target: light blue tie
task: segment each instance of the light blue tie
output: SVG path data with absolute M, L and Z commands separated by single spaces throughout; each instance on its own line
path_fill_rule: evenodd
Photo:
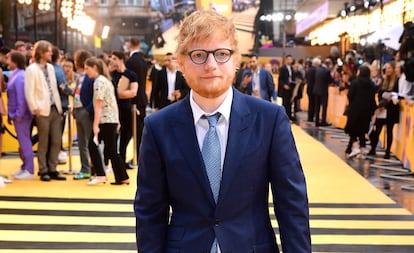
M 209 124 L 209 128 L 207 132 L 203 141 L 202 154 L 206 170 L 215 202 L 217 203 L 219 192 L 222 173 L 221 172 L 221 151 L 219 139 L 218 135 L 216 131 L 216 126 L 221 114 L 217 113 L 209 116 L 203 116 L 208 119 Z M 210 253 L 217 253 L 217 239 L 215 238 L 213 243 L 211 249 Z
M 217 113 L 209 116 L 205 116 L 209 123 L 209 128 L 203 140 L 202 153 L 203 158 L 210 185 L 214 198 L 215 202 L 217 203 L 218 196 L 220 187 L 221 177 L 221 151 L 219 139 L 218 135 L 216 131 L 216 125 L 221 114 Z

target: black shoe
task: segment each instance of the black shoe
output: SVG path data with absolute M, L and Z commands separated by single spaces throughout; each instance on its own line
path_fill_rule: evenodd
M 319 123 L 319 126 L 330 126 L 331 124 L 326 122 L 323 122 Z
M 384 158 L 385 159 L 390 159 L 391 157 L 390 158 L 390 153 L 385 153 Z
M 376 155 L 376 151 L 374 150 L 370 150 L 367 155 L 371 156 L 375 156 Z
M 117 182 L 119 181 L 109 183 L 112 185 L 125 185 L 123 184 L 128 185 L 130 184 L 129 180 L 124 180 L 126 181 Z
M 40 176 L 40 180 L 43 181 L 50 181 L 51 179 L 51 177 L 47 174 L 41 174 Z
M 62 175 L 61 175 L 57 172 L 52 172 L 54 173 L 49 173 L 50 179 L 52 179 L 62 181 L 66 180 L 66 177 Z

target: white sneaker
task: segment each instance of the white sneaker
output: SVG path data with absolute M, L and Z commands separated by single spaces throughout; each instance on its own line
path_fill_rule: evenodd
M 13 181 L 6 176 L 1 176 L 0 174 L 0 177 L 3 183 L 12 183 Z
M 113 171 L 112 167 L 105 166 L 105 173 L 108 174 L 113 173 Z
M 58 155 L 58 163 L 61 164 L 66 164 L 67 162 L 67 153 L 64 151 L 60 151 Z
M 87 181 L 87 185 L 91 185 L 89 186 L 100 184 L 105 184 L 106 182 L 106 177 L 104 176 L 97 176 L 93 178 L 88 182 Z
M 359 152 L 361 152 L 359 148 L 356 148 L 352 149 L 352 151 L 349 155 L 348 157 L 350 158 L 355 156 L 359 154 L 361 153 Z
M 12 174 L 13 177 L 15 177 L 20 174 L 24 172 L 26 170 L 21 169 L 20 170 L 13 173 Z
M 26 170 L 25 170 L 19 174 L 14 176 L 15 179 L 23 180 L 26 179 L 34 179 L 34 175 L 29 172 Z

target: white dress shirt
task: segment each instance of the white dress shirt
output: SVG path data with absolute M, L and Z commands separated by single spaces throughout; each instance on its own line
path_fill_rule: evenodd
M 175 96 L 174 98 L 173 94 L 175 90 L 175 86 L 176 76 L 177 70 L 175 69 L 172 71 L 170 71 L 167 67 L 166 70 L 167 75 L 168 91 L 168 100 L 171 101 L 175 101 Z

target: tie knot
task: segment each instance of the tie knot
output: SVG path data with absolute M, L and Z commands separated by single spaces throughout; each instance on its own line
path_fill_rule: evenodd
M 209 125 L 209 127 L 214 127 L 216 126 L 219 119 L 221 115 L 219 112 L 216 113 L 212 115 L 207 116 L 203 116 L 206 117 L 208 121 Z

